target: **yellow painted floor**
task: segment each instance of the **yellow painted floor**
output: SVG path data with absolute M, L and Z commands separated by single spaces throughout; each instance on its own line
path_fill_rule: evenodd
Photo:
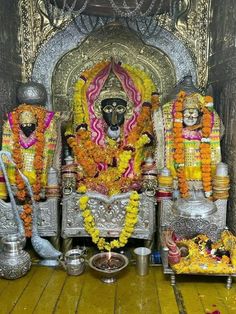
M 177 277 L 177 285 L 174 289 L 170 285 L 169 277 L 164 276 L 161 267 L 150 267 L 149 275 L 142 277 L 136 275 L 134 266 L 129 266 L 119 277 L 117 282 L 109 285 L 102 283 L 92 270 L 87 268 L 84 274 L 76 277 L 68 276 L 65 271 L 59 268 L 50 268 L 37 266 L 33 266 L 29 273 L 24 277 L 17 280 L 11 281 L 0 279 L 0 314 L 12 313 L 16 314 L 29 313 L 35 313 L 44 314 L 55 313 L 68 314 L 72 313 L 89 314 L 153 314 L 158 313 L 169 314 L 182 313 L 197 314 L 206 313 L 223 314 L 227 313 L 232 314 L 236 314 L 236 283 L 234 283 L 232 289 L 228 290 L 225 287 L 226 278 L 220 277 L 211 277 L 181 276 Z

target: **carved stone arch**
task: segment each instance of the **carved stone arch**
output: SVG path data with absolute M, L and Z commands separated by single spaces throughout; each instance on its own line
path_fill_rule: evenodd
M 58 33 L 45 44 L 41 49 L 35 62 L 32 73 L 32 80 L 43 83 L 47 90 L 49 97 L 48 108 L 56 110 L 68 110 L 74 82 L 79 78 L 79 74 L 85 69 L 91 66 L 96 62 L 114 57 L 119 61 L 144 68 L 152 77 L 163 97 L 173 85 L 187 74 L 191 73 L 195 82 L 196 80 L 196 70 L 190 52 L 179 39 L 165 29 L 160 29 L 156 38 L 138 37 L 134 26 L 133 30 L 121 25 L 108 25 L 103 29 L 99 28 L 86 37 L 78 32 L 73 24 L 70 24 L 62 31 Z

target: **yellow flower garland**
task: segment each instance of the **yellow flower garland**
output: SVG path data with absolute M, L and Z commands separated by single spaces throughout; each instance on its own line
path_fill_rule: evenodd
M 152 80 L 148 75 L 147 73 L 139 69 L 127 64 L 123 64 L 122 66 L 128 73 L 132 79 L 136 88 L 141 92 L 142 98 L 144 102 L 150 102 L 152 93 L 156 91 L 155 85 L 154 84 Z
M 92 238 L 92 241 L 98 246 L 99 250 L 105 250 L 109 251 L 114 248 L 119 248 L 125 246 L 134 230 L 134 228 L 138 220 L 138 214 L 139 208 L 140 198 L 139 194 L 135 191 L 133 191 L 130 196 L 129 204 L 126 206 L 126 210 L 125 223 L 123 228 L 120 234 L 118 239 L 112 240 L 111 242 L 107 242 L 104 237 L 100 237 L 100 231 L 96 228 L 95 224 L 95 220 L 88 205 L 89 199 L 87 195 L 82 196 L 79 200 L 77 204 L 80 207 L 84 221 L 84 225 L 85 229 Z M 85 187 L 81 190 L 85 191 Z
M 86 96 L 86 92 L 88 87 L 99 72 L 107 66 L 109 62 L 107 61 L 103 61 L 96 64 L 96 65 L 91 68 L 86 70 L 81 74 L 80 79 L 76 82 L 75 87 L 73 101 L 74 121 L 75 125 L 79 125 L 80 124 L 85 123 L 89 124 L 89 116 L 87 102 Z

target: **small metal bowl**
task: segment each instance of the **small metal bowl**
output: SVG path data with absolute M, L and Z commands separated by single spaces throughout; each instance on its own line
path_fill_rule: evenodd
M 90 258 L 89 262 L 89 266 L 98 273 L 102 276 L 101 279 L 104 283 L 114 283 L 116 280 L 116 276 L 128 265 L 129 261 L 127 257 L 125 255 L 113 252 L 103 252 L 95 255 Z M 102 268 L 98 266 L 99 262 L 100 261 L 104 258 L 108 260 L 108 259 L 113 257 L 119 260 L 120 262 L 118 266 L 119 267 L 106 269 L 107 268 Z

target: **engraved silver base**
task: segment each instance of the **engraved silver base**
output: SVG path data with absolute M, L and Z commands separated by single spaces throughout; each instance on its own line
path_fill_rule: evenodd
M 164 200 L 159 203 L 159 226 L 160 238 L 162 233 L 163 229 L 170 227 L 174 230 L 177 236 L 181 237 L 192 238 L 198 234 L 203 233 L 210 237 L 212 241 L 217 241 L 226 225 L 227 200 L 218 200 L 212 203 L 212 206 L 206 206 L 206 212 L 200 211 L 201 215 L 197 215 L 197 211 L 196 207 L 192 215 L 191 214 L 191 210 L 192 209 L 188 208 L 189 215 L 186 215 L 186 209 L 184 212 L 180 210 L 177 211 L 174 202 L 170 200 Z
M 40 236 L 47 237 L 57 236 L 59 232 L 59 220 L 58 205 L 59 197 L 52 197 L 43 202 L 39 202 L 39 210 L 37 218 L 38 223 L 38 231 Z M 0 199 L 0 237 L 8 234 L 17 233 L 17 227 L 12 213 L 11 206 L 11 202 L 6 202 Z M 22 212 L 22 207 L 18 205 L 19 212 Z
M 129 201 L 130 193 L 124 193 L 109 197 L 96 192 L 88 192 L 89 200 L 89 206 L 95 219 L 96 225 L 99 230 L 102 237 L 119 237 L 121 231 L 124 225 L 125 215 L 125 209 Z M 78 201 L 82 195 L 74 192 L 69 195 L 64 195 L 62 201 L 62 238 L 66 239 L 70 237 L 88 237 L 89 235 L 84 228 L 84 223 L 80 208 L 78 206 Z M 155 211 L 156 199 L 152 196 L 148 196 L 143 192 L 140 196 L 140 204 L 139 208 L 138 221 L 135 227 L 135 229 L 131 237 L 140 239 L 151 240 L 153 239 L 153 235 L 156 229 L 155 220 L 156 222 Z

